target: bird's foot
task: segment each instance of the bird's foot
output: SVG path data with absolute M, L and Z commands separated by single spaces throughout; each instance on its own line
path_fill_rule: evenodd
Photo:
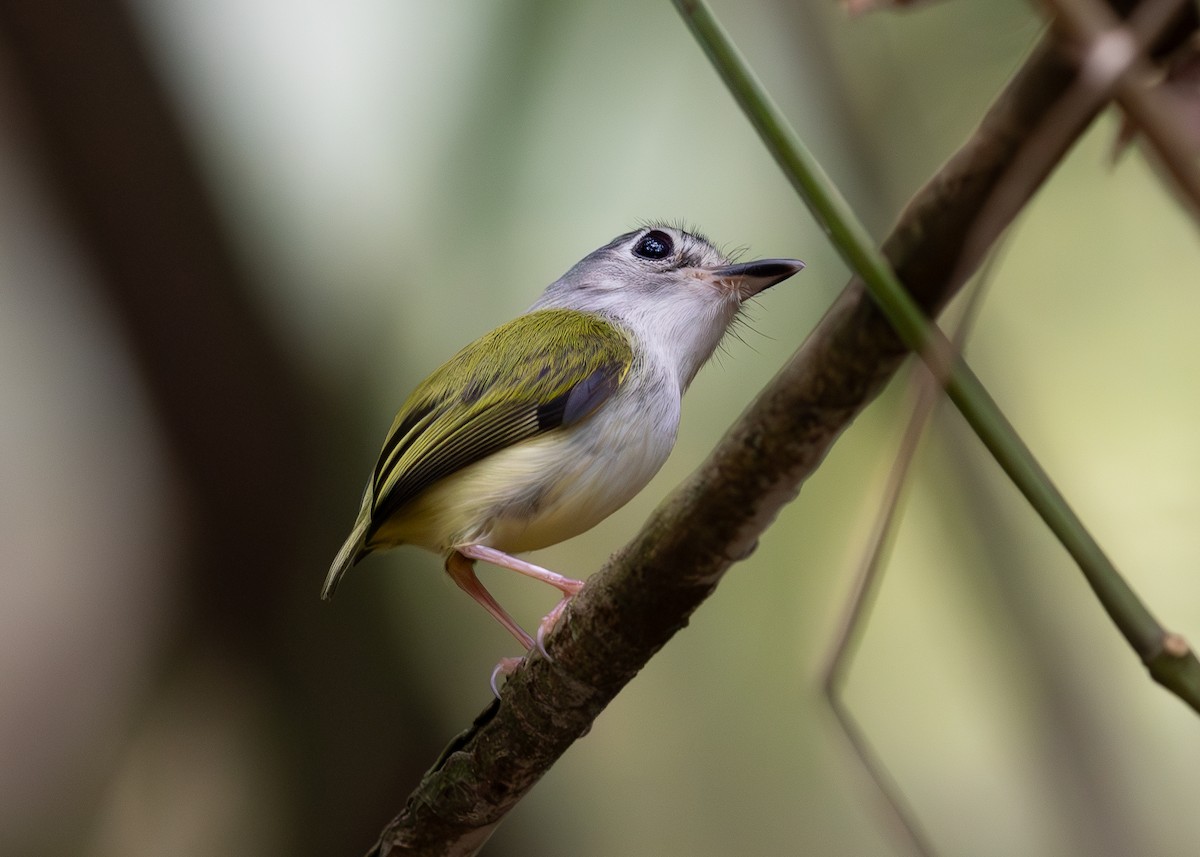
M 498 698 L 500 697 L 500 685 L 498 680 L 502 677 L 506 680 L 511 675 L 517 671 L 523 664 L 525 659 L 524 657 L 507 657 L 500 660 L 493 669 L 490 678 L 490 686 L 494 695 Z
M 536 636 L 536 649 L 548 660 L 552 660 L 545 647 L 545 639 L 557 624 L 571 599 L 575 593 L 565 595 L 545 617 L 539 623 Z

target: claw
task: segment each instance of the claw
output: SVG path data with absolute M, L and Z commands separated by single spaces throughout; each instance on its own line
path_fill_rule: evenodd
M 565 595 L 549 613 L 544 616 L 538 626 L 535 643 L 538 651 L 549 661 L 553 660 L 545 649 L 545 636 L 550 633 L 557 624 L 570 600 L 571 595 Z
M 497 699 L 501 696 L 498 683 L 498 677 L 503 676 L 506 678 L 514 673 L 524 662 L 524 657 L 508 657 L 500 660 L 492 670 L 489 683 L 493 693 Z
M 542 624 L 539 624 L 536 636 L 535 644 L 538 652 L 548 661 L 554 661 L 548 653 L 545 647 L 544 639 L 546 631 Z

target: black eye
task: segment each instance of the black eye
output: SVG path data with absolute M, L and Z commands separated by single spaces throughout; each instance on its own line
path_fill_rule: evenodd
M 670 256 L 674 249 L 671 237 L 661 230 L 651 230 L 644 235 L 633 248 L 633 253 L 641 257 L 656 260 Z

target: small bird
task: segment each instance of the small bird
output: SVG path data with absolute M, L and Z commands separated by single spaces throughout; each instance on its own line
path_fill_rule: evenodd
M 562 542 L 591 528 L 633 498 L 664 464 L 675 442 L 684 391 L 718 346 L 746 300 L 803 269 L 803 261 L 773 258 L 735 265 L 701 235 L 663 224 L 653 224 L 619 236 L 582 259 L 549 287 L 527 312 L 467 345 L 419 385 L 400 408 L 387 435 L 352 530 L 329 570 L 321 596 L 328 600 L 347 570 L 368 554 L 409 543 L 444 555 L 447 574 L 511 633 L 526 651 L 538 645 L 582 583 L 512 556 Z M 541 621 L 536 641 L 495 600 L 474 574 L 477 559 L 544 581 L 563 593 L 558 605 Z M 520 659 L 510 659 L 497 669 L 509 670 Z

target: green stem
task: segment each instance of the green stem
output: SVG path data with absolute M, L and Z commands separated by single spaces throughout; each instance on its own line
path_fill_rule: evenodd
M 908 293 L 852 209 L 776 107 L 702 0 L 673 0 L 683 18 L 793 186 L 797 190 L 848 265 L 859 274 L 903 342 L 927 361 L 935 375 L 943 380 L 947 394 L 1006 473 L 1076 561 L 1108 614 L 1157 679 L 1200 713 L 1200 664 L 1178 637 L 1167 634 L 1098 545 L 1033 456 L 974 373 Z

